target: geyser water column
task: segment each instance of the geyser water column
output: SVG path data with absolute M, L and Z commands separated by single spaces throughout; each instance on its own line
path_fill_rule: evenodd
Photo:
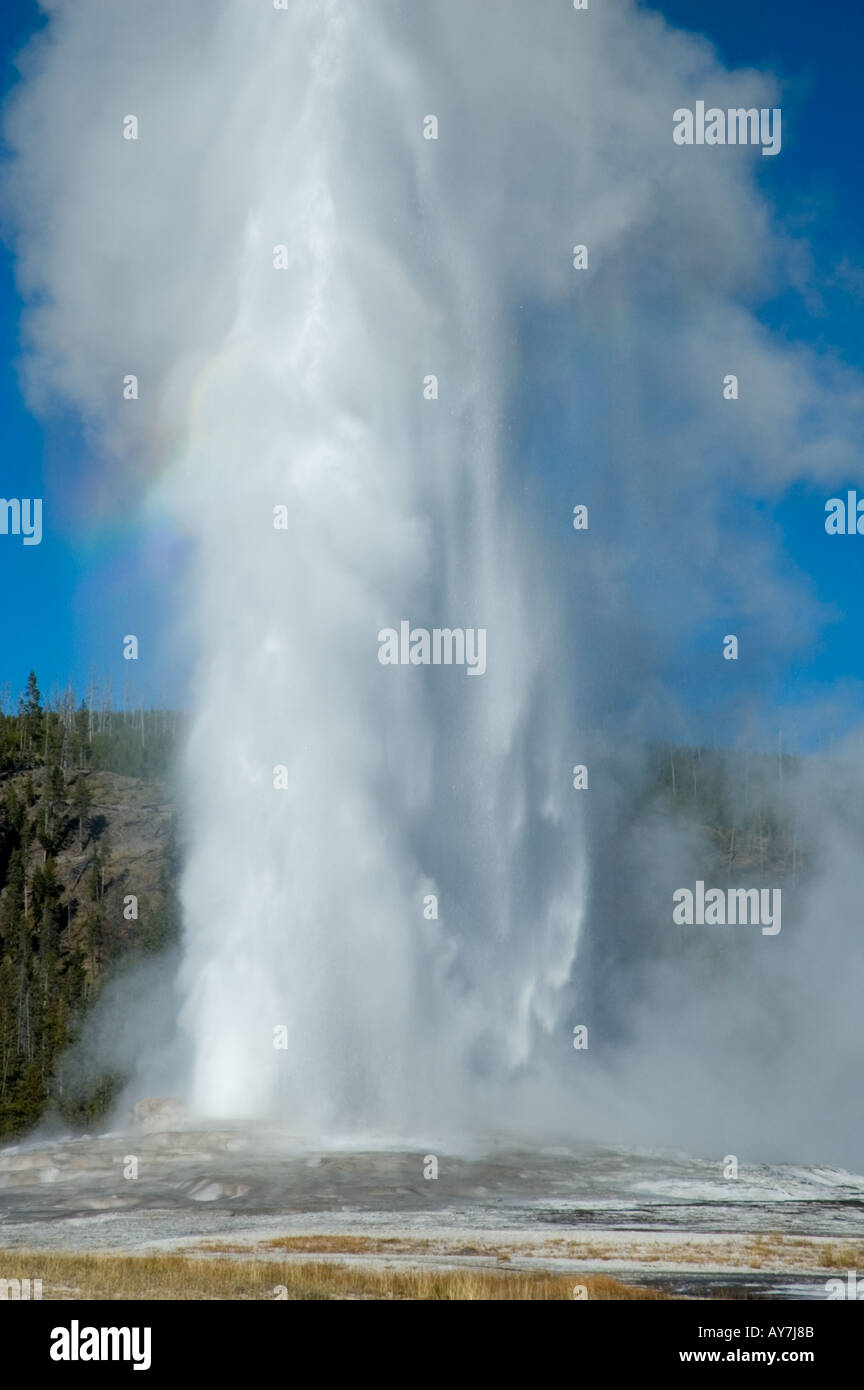
M 695 954 L 685 989 L 682 957 L 665 981 L 643 967 L 651 885 L 677 853 L 678 828 L 613 833 L 630 822 L 628 751 L 652 731 L 687 741 L 689 694 L 668 689 L 707 630 L 728 631 L 730 596 L 740 595 L 759 672 L 813 646 L 820 622 L 761 516 L 728 541 L 731 511 L 806 479 L 833 493 L 855 470 L 860 388 L 845 368 L 769 332 L 753 305 L 801 282 L 802 249 L 772 226 L 770 184 L 795 144 L 769 160 L 755 147 L 675 144 L 675 112 L 703 101 L 725 111 L 778 108 L 777 84 L 763 73 L 727 71 L 704 40 L 677 33 L 636 0 L 604 0 L 583 11 L 558 0 L 235 0 L 82 0 L 48 5 L 45 31 L 28 49 L 6 123 L 5 209 L 15 230 L 28 398 L 36 409 L 72 408 L 88 439 L 76 465 L 77 513 L 115 522 L 135 541 L 141 491 L 191 536 L 190 573 L 172 598 L 197 655 L 184 783 L 186 863 L 182 1021 L 192 1065 L 171 1050 L 170 996 L 132 971 L 117 991 L 142 989 L 128 1029 L 111 1024 L 96 1061 L 115 1071 L 140 1052 L 135 1097 L 183 1090 L 199 1114 L 268 1116 L 321 1137 L 358 1129 L 407 1134 L 513 1118 L 512 1095 L 555 1097 L 542 1120 L 565 1114 L 543 1064 L 556 1057 L 583 1126 L 609 1131 L 584 1101 L 623 1026 L 638 1045 L 604 1092 L 645 1106 L 638 1131 L 704 1137 L 693 1098 L 720 1128 L 736 1112 L 749 1133 L 800 1125 L 805 1138 L 847 1121 L 799 1104 L 800 1064 L 779 1088 L 770 1044 L 748 1090 L 714 1064 L 772 1030 L 756 975 L 728 1007 L 729 975 L 708 999 Z M 378 632 L 401 626 L 486 629 L 487 671 L 378 663 Z M 592 892 L 592 955 L 574 963 L 584 896 L 583 804 L 590 812 Z M 576 1055 L 569 1034 L 589 1010 L 568 1006 L 592 967 L 591 1050 Z M 837 979 L 792 954 L 809 1002 L 815 979 L 835 1012 Z M 856 851 L 824 816 L 839 872 L 855 882 Z M 163 675 L 153 644 L 142 640 L 138 668 L 152 690 Z M 45 545 L 71 491 L 54 487 L 45 497 Z M 817 1052 L 810 1069 L 820 1096 L 837 1060 Z M 525 495 L 551 498 L 539 542 Z M 854 901 L 829 891 L 837 922 L 854 922 Z M 571 529 L 572 505 L 591 502 L 589 531 Z M 590 764 L 590 792 L 571 789 L 571 767 Z M 130 627 L 104 633 L 107 664 Z M 722 398 L 728 372 L 741 376 L 740 400 Z M 825 946 L 820 882 L 813 939 Z M 622 863 L 635 893 L 612 892 Z M 844 988 L 856 982 L 837 938 Z M 799 995 L 774 991 L 786 1015 Z M 632 964 L 623 993 L 616 965 Z
M 693 284 L 725 347 L 752 348 L 749 326 L 723 297 L 749 275 L 754 206 L 746 164 L 703 160 L 672 142 L 672 117 L 706 63 L 702 50 L 626 0 L 578 12 L 563 3 L 469 0 L 297 0 L 284 10 L 243 0 L 135 5 L 81 0 L 54 10 L 8 121 L 22 285 L 35 299 L 28 318 L 29 381 L 36 405 L 68 400 L 87 419 L 103 495 L 137 463 L 153 498 L 191 538 L 192 561 L 175 606 L 196 652 L 184 786 L 182 1025 L 193 1062 L 174 1082 L 201 1115 L 277 1117 L 316 1134 L 475 1122 L 508 1113 L 500 1093 L 546 1031 L 568 1083 L 573 1083 L 568 1001 L 584 901 L 585 851 L 572 765 L 591 761 L 591 741 L 578 713 L 592 663 L 575 660 L 586 612 L 595 672 L 627 588 L 611 521 L 575 538 L 569 516 L 587 481 L 603 480 L 610 518 L 629 486 L 641 516 L 662 476 L 677 497 L 701 441 L 708 362 L 681 383 L 681 341 L 692 355 L 712 334 L 692 329 Z M 401 626 L 486 630 L 488 669 L 380 664 L 378 633 Z M 653 435 L 639 409 L 677 392 L 694 405 L 692 433 Z M 548 408 L 550 377 L 564 429 L 535 433 L 531 459 L 519 455 L 525 419 Z M 718 102 L 767 106 L 756 82 L 714 72 Z M 143 1050 L 136 1091 L 166 1090 L 163 1040 Z M 541 524 L 527 505 L 529 473 L 553 476 L 555 507 Z M 589 270 L 574 268 L 574 244 L 589 247 Z M 123 399 L 126 374 L 138 376 L 138 399 Z M 611 434 L 597 423 L 608 399 Z
M 202 1116 L 279 1118 L 293 1129 L 317 1134 L 376 1128 L 394 1134 L 428 1122 L 462 1125 L 491 1088 L 528 1057 L 537 1028 L 552 1027 L 573 960 L 582 907 L 582 857 L 564 713 L 573 696 L 562 680 L 560 619 L 517 509 L 502 497 L 503 408 L 511 385 L 509 290 L 485 237 L 489 215 L 472 227 L 467 172 L 437 146 L 459 144 L 478 113 L 426 78 L 422 26 L 389 6 L 319 2 L 277 16 L 262 30 L 256 75 L 237 71 L 235 146 L 247 168 L 248 216 L 233 279 L 209 288 L 235 305 L 231 328 L 201 356 L 193 389 L 189 445 L 171 489 L 195 539 L 194 584 L 200 650 L 185 779 L 190 850 L 182 891 L 185 926 L 182 1022 L 195 1047 L 189 1101 Z M 465 665 L 380 664 L 378 633 L 408 620 L 413 627 L 485 629 L 488 667 L 473 676 Z M 435 96 L 441 103 L 439 144 L 424 135 Z

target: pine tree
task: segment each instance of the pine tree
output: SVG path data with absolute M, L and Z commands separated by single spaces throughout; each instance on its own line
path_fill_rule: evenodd
M 37 833 L 46 857 L 57 852 L 64 837 L 65 828 L 62 812 L 65 806 L 65 788 L 63 775 L 59 765 L 53 764 L 44 780 L 40 808 L 40 825 Z
M 73 813 L 78 822 L 79 852 L 83 852 L 85 843 L 90 833 L 90 817 L 92 809 L 92 798 L 88 781 L 80 772 L 74 787 L 72 806 Z
M 38 755 L 43 728 L 43 715 L 40 692 L 38 688 L 35 672 L 31 671 L 28 678 L 27 687 L 19 702 L 19 725 L 20 747 L 25 766 L 29 765 L 31 759 Z

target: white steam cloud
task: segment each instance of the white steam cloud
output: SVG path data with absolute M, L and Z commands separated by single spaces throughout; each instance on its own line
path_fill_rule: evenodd
M 793 478 L 834 479 L 852 466 L 864 402 L 859 379 L 833 362 L 771 339 L 751 307 L 780 283 L 807 284 L 806 253 L 774 226 L 756 179 L 770 176 L 757 150 L 676 147 L 671 113 L 701 98 L 723 108 L 779 106 L 775 84 L 758 72 L 726 72 L 709 46 L 623 0 L 576 13 L 564 3 L 464 0 L 303 0 L 280 12 L 267 3 L 84 0 L 54 6 L 49 30 L 30 47 L 6 129 L 15 154 L 6 185 L 28 311 L 25 370 L 34 406 L 47 412 L 58 398 L 81 412 L 102 467 L 154 478 L 149 497 L 193 538 L 194 556 L 182 605 L 197 651 L 184 791 L 188 840 L 181 1025 L 190 1042 L 186 1094 L 202 1115 L 276 1116 L 313 1134 L 374 1127 L 391 1133 L 503 1114 L 507 1077 L 522 1076 L 543 1049 L 559 1053 L 564 1087 L 592 844 L 570 766 L 597 763 L 669 713 L 664 664 L 708 619 L 738 612 L 764 662 L 808 644 L 824 617 L 801 580 L 782 575 L 768 535 L 747 529 L 726 542 L 723 516 L 730 494 L 777 497 Z M 416 626 L 487 629 L 487 672 L 474 681 L 460 668 L 381 667 L 376 634 L 407 616 Z M 568 520 L 575 502 L 591 503 L 591 529 L 575 539 Z M 733 370 L 745 386 L 734 408 L 721 398 L 722 377 Z M 127 372 L 139 376 L 140 400 L 121 400 Z M 575 243 L 589 246 L 589 271 L 571 267 Z M 426 894 L 438 895 L 440 920 L 423 918 Z M 127 114 L 139 119 L 139 140 L 121 138 Z M 424 400 L 423 379 L 434 372 L 441 397 Z M 439 139 L 422 138 L 427 115 L 438 117 Z M 275 1026 L 288 1028 L 287 1051 L 272 1047 Z M 273 789 L 274 766 L 287 768 L 287 790 Z M 288 530 L 272 526 L 278 505 L 288 507 Z M 286 269 L 274 269 L 274 246 L 287 247 Z

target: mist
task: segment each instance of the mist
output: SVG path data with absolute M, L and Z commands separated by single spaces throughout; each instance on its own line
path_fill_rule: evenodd
M 172 1090 L 200 1117 L 271 1120 L 319 1138 L 501 1127 L 617 1138 L 760 1158 L 850 1164 L 864 1162 L 854 1004 L 864 982 L 855 946 L 862 744 L 853 732 L 839 759 L 850 787 L 841 795 L 834 762 L 811 757 L 760 796 L 796 827 L 806 862 L 783 883 L 783 931 L 725 927 L 724 957 L 676 947 L 671 895 L 716 868 L 716 851 L 698 814 L 650 792 L 647 746 L 743 742 L 747 728 L 777 736 L 769 673 L 809 651 L 832 620 L 752 502 L 775 501 L 800 482 L 826 486 L 854 472 L 864 404 L 861 379 L 841 362 L 769 331 L 760 307 L 778 293 L 815 294 L 807 244 L 777 221 L 760 150 L 679 148 L 672 141 L 672 112 L 701 98 L 724 108 L 778 106 L 783 96 L 770 74 L 726 70 L 711 47 L 624 0 L 578 14 L 563 4 L 307 0 L 285 11 L 229 0 L 209 6 L 82 0 L 60 6 L 22 58 L 22 81 L 6 113 L 5 211 L 26 299 L 22 376 L 35 411 L 80 415 L 106 506 L 135 504 L 189 538 L 191 556 L 175 604 L 189 650 L 191 730 L 179 779 L 186 849 L 183 954 L 169 985 L 161 972 L 125 1035 L 136 1064 L 135 1093 Z M 406 620 L 418 629 L 484 630 L 487 670 L 472 680 L 463 666 L 381 665 L 378 634 Z M 745 658 L 732 671 L 720 654 L 725 633 L 739 633 Z M 825 712 L 795 710 L 802 748 Z M 119 1029 L 100 1027 L 98 1052 L 123 1047 Z M 740 400 L 722 399 L 726 373 L 740 377 Z M 589 507 L 589 529 L 573 531 L 574 505 Z M 588 767 L 588 790 L 573 789 L 573 765 Z M 573 1049 L 573 1027 L 589 1027 L 589 1049 Z M 138 376 L 139 398 L 123 400 L 126 374 Z M 588 270 L 574 269 L 573 246 L 588 247 Z M 122 138 L 127 115 L 138 117 L 138 140 Z

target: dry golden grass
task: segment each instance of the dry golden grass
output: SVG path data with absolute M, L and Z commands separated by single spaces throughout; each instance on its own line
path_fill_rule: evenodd
M 788 1237 L 778 1233 L 770 1233 L 752 1238 L 748 1243 L 746 1250 L 755 1267 L 760 1268 L 780 1262 L 786 1267 L 792 1264 L 811 1267 L 815 1264 L 820 1269 L 857 1269 L 864 1263 L 864 1241 L 814 1241 L 803 1238 Z
M 440 1238 L 436 1240 L 342 1234 L 286 1236 L 249 1244 L 207 1242 L 182 1253 L 230 1254 L 252 1258 L 258 1253 L 283 1252 L 287 1255 L 420 1256 L 441 1259 L 471 1256 L 504 1264 L 518 1257 L 583 1261 L 630 1262 L 648 1266 L 666 1263 L 677 1266 L 742 1268 L 778 1272 L 791 1269 L 806 1271 L 860 1268 L 864 1261 L 864 1242 L 786 1236 L 778 1232 L 732 1238 L 707 1240 L 696 1236 L 673 1241 L 601 1242 L 595 1236 L 580 1240 L 553 1237 L 538 1244 L 510 1245 L 482 1243 L 469 1245 Z
M 434 1245 L 431 1240 L 414 1240 L 410 1237 L 390 1236 L 280 1236 L 272 1240 L 262 1240 L 253 1245 L 224 1245 L 216 1241 L 207 1241 L 189 1250 L 205 1250 L 214 1254 L 249 1254 L 257 1250 L 284 1250 L 286 1254 L 307 1255 L 425 1255 L 434 1248 L 438 1251 L 438 1244 Z M 482 1254 L 477 1250 L 468 1251 L 466 1247 L 463 1254 Z M 450 1254 L 457 1254 L 454 1247 Z
M 824 1268 L 837 1269 L 857 1269 L 864 1266 L 864 1243 L 860 1242 L 853 1245 L 849 1245 L 842 1242 L 836 1242 L 824 1248 L 822 1253 L 823 1257 L 822 1262 Z
M 4 1278 L 42 1278 L 44 1300 L 275 1300 L 282 1285 L 289 1300 L 326 1300 L 341 1299 L 462 1301 L 537 1300 L 572 1301 L 575 1283 L 585 1284 L 591 1300 L 663 1300 L 662 1293 L 628 1286 L 605 1276 L 561 1276 L 538 1273 L 423 1268 L 406 1270 L 323 1262 L 194 1259 L 181 1254 L 147 1255 L 80 1254 L 25 1251 L 0 1251 L 0 1264 Z
M 438 1240 L 352 1235 L 283 1236 L 252 1246 L 207 1243 L 193 1249 L 162 1254 L 125 1255 L 16 1251 L 0 1251 L 0 1267 L 4 1278 L 41 1278 L 45 1300 L 276 1300 L 330 1300 L 501 1301 L 572 1301 L 574 1285 L 585 1284 L 590 1300 L 656 1300 L 666 1296 L 656 1291 L 630 1286 L 605 1275 L 506 1269 L 499 1266 L 513 1256 L 527 1255 L 584 1260 L 632 1259 L 649 1266 L 663 1261 L 683 1265 L 768 1269 L 847 1270 L 864 1266 L 864 1242 L 786 1236 L 778 1232 L 765 1234 L 711 1242 L 694 1237 L 682 1241 L 603 1244 L 596 1236 L 583 1241 L 566 1238 L 544 1241 L 541 1247 L 470 1245 Z M 498 1268 L 441 1268 L 432 1261 L 469 1255 L 499 1262 Z M 419 1255 L 423 1263 L 409 1268 L 376 1261 L 381 1256 L 402 1260 Z M 307 1255 L 324 1256 L 319 1260 L 301 1258 Z M 337 1257 L 352 1257 L 351 1264 Z
M 522 1252 L 496 1245 L 455 1243 L 444 1240 L 418 1239 L 410 1237 L 390 1237 L 341 1235 L 320 1235 L 286 1236 L 252 1243 L 222 1242 L 202 1242 L 193 1246 L 183 1247 L 181 1253 L 192 1255 L 200 1253 L 255 1256 L 258 1252 L 282 1251 L 287 1254 L 368 1255 L 400 1256 L 479 1257 L 508 1263 L 514 1255 Z
M 680 1265 L 748 1268 L 778 1272 L 790 1269 L 803 1270 L 856 1269 L 864 1265 L 864 1242 L 786 1236 L 778 1231 L 726 1240 L 701 1240 L 697 1237 L 679 1241 L 599 1244 L 595 1238 L 584 1242 L 561 1238 L 547 1241 L 544 1249 L 548 1255 L 571 1259 L 620 1261 L 624 1260 L 646 1264 L 666 1263 Z

